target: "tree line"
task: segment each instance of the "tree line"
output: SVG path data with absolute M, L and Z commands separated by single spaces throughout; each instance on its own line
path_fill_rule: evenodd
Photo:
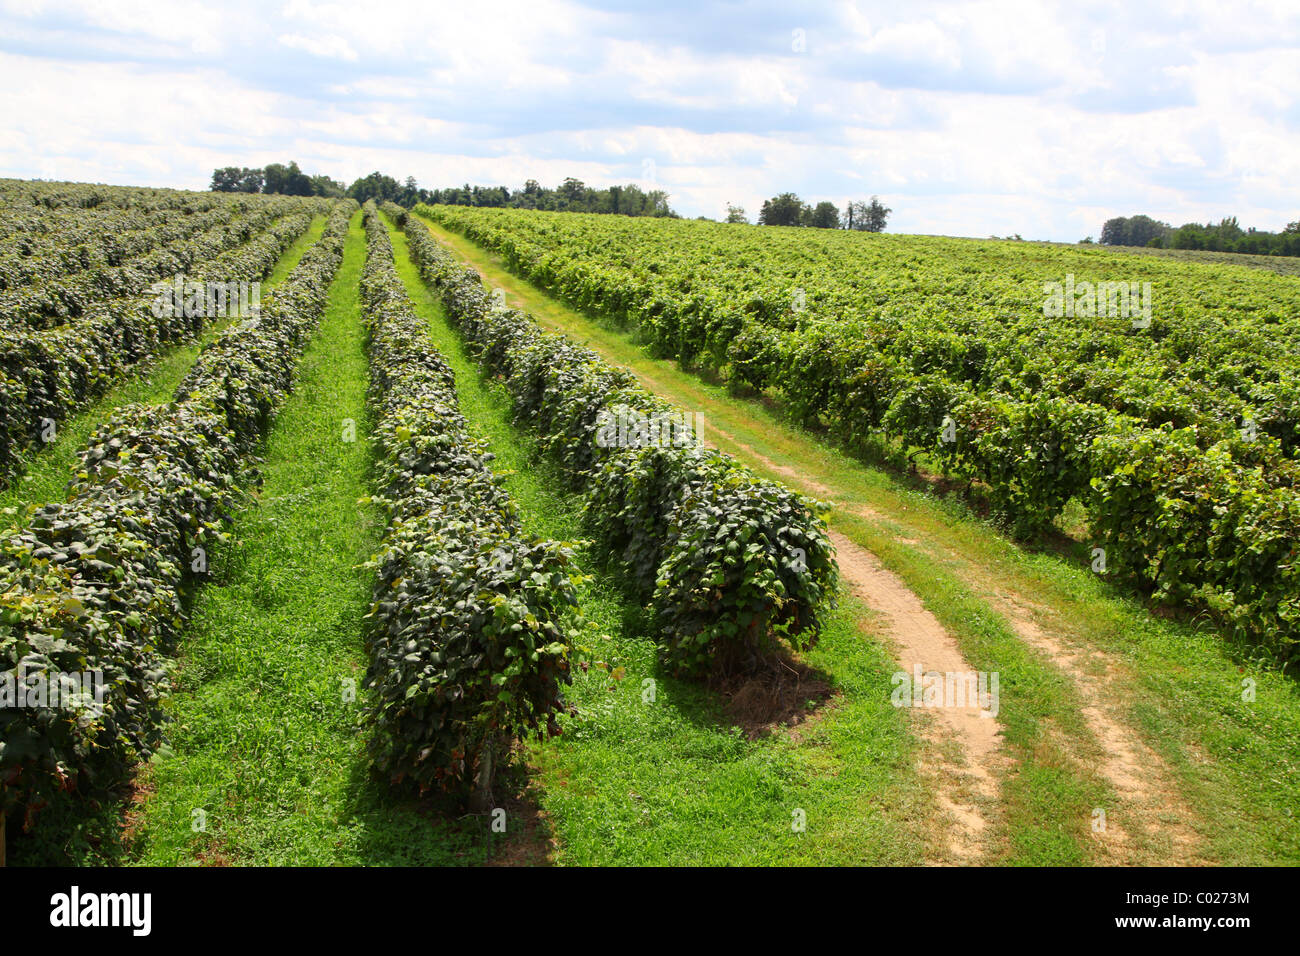
M 504 186 L 464 186 L 435 189 L 421 188 L 413 176 L 401 181 L 377 171 L 357 179 L 349 187 L 324 175 L 307 176 L 295 161 L 287 164 L 270 164 L 263 168 L 225 167 L 214 170 L 210 187 L 212 191 L 354 198 L 362 204 L 372 199 L 380 203 L 388 200 L 410 209 L 418 203 L 476 206 L 487 206 L 676 218 L 677 214 L 670 208 L 668 192 L 658 189 L 645 190 L 635 184 L 597 189 L 571 177 L 555 188 L 544 187 L 532 178 L 516 191 Z
M 1137 215 L 1130 217 L 1116 217 L 1106 221 L 1103 227 L 1100 240 L 1102 244 L 1210 251 L 1263 255 L 1300 256 L 1300 220 L 1289 223 L 1281 232 L 1273 233 L 1252 228 L 1242 229 L 1236 216 L 1224 218 L 1217 223 L 1187 223 L 1176 229 L 1169 224 L 1145 215 Z
M 543 187 L 536 179 L 528 179 L 521 188 L 513 189 L 503 186 L 465 185 L 430 189 L 421 187 L 411 175 L 403 181 L 377 171 L 355 180 L 349 187 L 324 175 L 306 175 L 295 160 L 285 164 L 273 163 L 262 168 L 232 167 L 214 169 L 210 188 L 214 191 L 354 198 L 358 203 L 391 201 L 408 209 L 419 203 L 485 207 L 499 207 L 669 218 L 680 218 L 669 204 L 669 194 L 661 189 L 645 189 L 634 183 L 595 188 L 574 177 L 567 178 L 557 187 Z M 810 206 L 790 191 L 764 201 L 758 217 L 758 224 L 882 232 L 892 211 L 873 195 L 869 201 L 851 201 L 841 210 L 829 200 Z M 728 204 L 725 222 L 748 222 L 744 208 Z
M 475 206 L 493 206 L 530 209 L 669 218 L 680 218 L 670 207 L 668 193 L 659 189 L 644 190 L 634 183 L 600 189 L 588 186 L 579 179 L 569 177 L 557 188 L 542 187 L 535 179 L 529 179 L 522 188 L 512 192 L 504 186 L 487 187 L 466 185 L 429 191 L 428 198 L 421 200 L 432 204 Z
M 823 201 L 813 206 L 803 202 L 795 193 L 787 192 L 764 201 L 758 216 L 758 225 L 787 226 L 883 232 L 892 209 L 884 206 L 875 195 L 869 201 L 849 201 L 842 213 L 833 202 Z M 745 209 L 728 203 L 725 221 L 729 223 L 748 223 Z
M 309 176 L 301 171 L 295 160 L 287 164 L 272 163 L 262 168 L 236 167 L 225 167 L 214 170 L 210 187 L 211 191 L 276 194 L 306 196 L 322 196 L 341 198 L 347 193 L 344 184 L 323 175 Z

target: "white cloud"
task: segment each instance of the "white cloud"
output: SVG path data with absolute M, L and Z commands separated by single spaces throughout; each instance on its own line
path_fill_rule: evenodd
M 284 46 L 294 49 L 299 49 L 319 57 L 354 61 L 358 60 L 358 55 L 345 38 L 337 35 L 309 36 L 298 34 L 286 34 L 279 37 L 277 42 Z
M 376 169 L 430 184 L 558 182 L 569 174 L 597 183 L 640 180 L 647 159 L 682 214 L 720 216 L 725 202 L 740 202 L 754 215 L 763 197 L 793 189 L 809 201 L 883 195 L 898 231 L 1075 239 L 1098 232 L 1105 217 L 1143 212 L 1175 222 L 1237 214 L 1246 224 L 1275 229 L 1296 217 L 1293 183 L 1300 180 L 1300 12 L 1283 1 L 1229 11 L 1210 0 L 1142 6 L 990 0 L 967 4 L 831 3 L 788 12 L 694 2 L 636 13 L 560 0 L 482 0 L 473 4 L 287 2 L 275 8 L 243 0 L 225 6 L 179 0 L 162 17 L 148 0 L 73 0 L 56 6 L 33 0 L 1 0 L 0 173 L 193 187 L 205 184 L 213 166 L 297 159 L 306 170 L 348 180 Z M 807 29 L 807 52 L 790 49 L 794 28 Z

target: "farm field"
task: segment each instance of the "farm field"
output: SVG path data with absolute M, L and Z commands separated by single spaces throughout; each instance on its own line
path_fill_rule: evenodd
M 1300 863 L 1300 498 L 1296 486 L 1300 423 L 1296 277 L 1262 269 L 1079 247 L 799 230 L 560 213 L 153 190 L 0 180 L 0 323 L 4 330 L 0 504 L 0 692 L 0 856 L 12 865 L 1263 865 Z M 257 309 L 215 316 L 152 284 L 176 276 L 261 286 Z M 1092 314 L 1053 314 L 1047 283 L 1094 287 Z M 932 674 L 971 684 L 971 699 L 931 701 Z M 1100 307 L 1094 285 L 1123 281 L 1131 312 Z M 33 673 L 54 681 L 17 706 L 12 693 Z
M 558 216 L 511 210 L 426 206 L 429 217 L 500 254 L 507 265 L 582 309 L 609 317 L 640 337 L 652 351 L 779 400 L 797 422 L 824 430 L 843 446 L 889 459 L 922 457 L 930 470 L 975 487 L 991 515 L 1019 537 L 1033 537 L 1071 515 L 1106 576 L 1130 583 L 1157 603 L 1196 611 L 1283 664 L 1297 660 L 1296 535 L 1300 514 L 1295 478 L 1300 402 L 1296 329 L 1288 319 L 1300 303 L 1293 278 L 1256 270 L 1131 257 L 1085 247 L 742 228 L 667 220 L 648 224 L 606 216 Z

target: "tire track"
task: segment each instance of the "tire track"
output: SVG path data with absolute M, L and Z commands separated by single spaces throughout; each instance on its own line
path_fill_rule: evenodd
M 960 707 L 948 706 L 923 709 L 920 714 L 934 719 L 922 720 L 923 746 L 919 771 L 930 785 L 930 793 L 948 821 L 946 854 L 931 862 L 978 863 L 988 855 L 999 790 L 997 773 L 1011 762 L 1001 748 L 1001 724 L 977 705 Z M 898 576 L 884 566 L 875 555 L 833 528 L 828 534 L 835 547 L 841 575 L 850 592 L 880 617 L 892 654 L 903 672 L 972 673 L 972 668 L 953 637 Z M 703 418 L 703 431 L 722 438 L 802 492 L 826 498 L 834 494 L 830 488 L 787 467 L 779 465 Z M 642 379 L 653 390 L 654 382 L 648 375 Z

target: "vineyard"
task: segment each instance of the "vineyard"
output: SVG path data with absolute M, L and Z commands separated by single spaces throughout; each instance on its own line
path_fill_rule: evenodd
M 994 512 L 1022 537 L 1050 528 L 1072 501 L 1086 512 L 1089 541 L 1105 552 L 1105 572 L 1132 582 L 1157 602 L 1189 606 L 1212 615 L 1240 639 L 1257 642 L 1286 662 L 1300 654 L 1300 499 L 1296 458 L 1300 440 L 1300 345 L 1293 319 L 1298 300 L 1293 279 L 1244 269 L 1224 270 L 1075 249 L 883 236 L 866 243 L 854 235 L 813 236 L 797 230 L 736 230 L 692 222 L 628 223 L 612 217 L 527 215 L 493 209 L 425 208 L 433 219 L 500 253 L 509 267 L 579 307 L 623 322 L 660 354 L 720 373 L 735 383 L 777 393 L 800 421 L 825 427 L 849 447 L 875 441 L 920 453 L 943 475 L 981 485 Z M 1069 283 L 1088 299 L 1078 318 L 1046 303 L 1045 287 Z M 1146 311 L 1139 315 L 1129 287 L 1148 284 Z
M 1019 242 L 986 242 L 560 213 L 0 180 L 0 860 L 11 864 L 922 863 L 1271 863 L 1300 861 L 1300 703 L 1292 672 L 1300 654 L 1300 353 L 1295 276 L 1221 262 Z M 931 700 L 936 674 L 975 688 L 955 705 Z

